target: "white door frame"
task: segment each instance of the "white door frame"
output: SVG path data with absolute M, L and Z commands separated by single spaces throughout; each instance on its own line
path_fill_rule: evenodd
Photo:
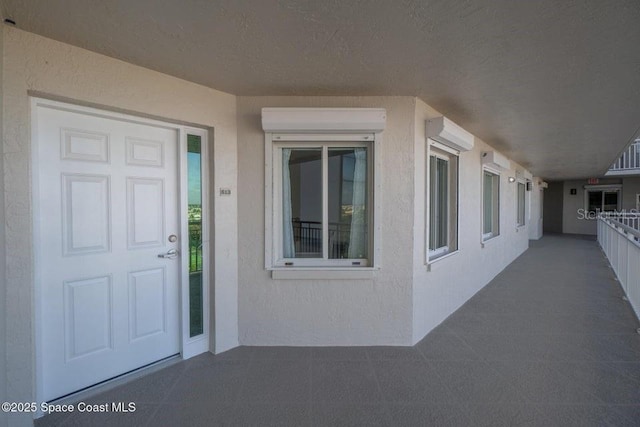
M 179 310 L 181 324 L 179 328 L 180 334 L 180 354 L 184 360 L 197 355 L 209 351 L 211 334 L 210 327 L 210 290 L 208 285 L 210 276 L 210 234 L 209 162 L 208 129 L 190 127 L 168 122 L 72 104 L 36 97 L 30 97 L 31 137 L 31 175 L 33 236 L 34 286 L 34 327 L 32 328 L 35 346 L 35 369 L 36 401 L 41 402 L 43 394 L 43 381 L 42 377 L 43 357 L 41 353 L 43 337 L 41 328 L 42 316 L 42 288 L 40 267 L 42 256 L 40 252 L 41 236 L 39 209 L 40 210 L 39 174 L 37 110 L 40 106 L 66 111 L 80 113 L 108 119 L 124 121 L 133 123 L 159 126 L 177 131 L 179 149 L 177 169 L 180 206 L 178 212 L 182 235 L 180 265 L 180 293 Z M 188 223 L 188 212 L 187 135 L 197 135 L 201 137 L 202 240 L 203 274 L 203 334 L 193 338 L 189 338 L 189 264 L 187 254 L 189 254 Z M 37 417 L 42 414 L 33 414 Z

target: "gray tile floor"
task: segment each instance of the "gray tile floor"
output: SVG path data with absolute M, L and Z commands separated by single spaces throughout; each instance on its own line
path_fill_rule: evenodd
M 138 410 L 132 414 L 79 414 L 43 417 L 36 425 L 91 426 L 228 426 L 355 426 L 625 426 L 640 426 L 640 335 L 635 333 L 638 323 L 595 241 L 563 236 L 547 236 L 536 243 L 472 299 L 414 347 L 355 347 L 321 348 L 243 347 L 215 356 L 208 354 L 177 364 L 97 396 L 90 402 L 134 401 Z

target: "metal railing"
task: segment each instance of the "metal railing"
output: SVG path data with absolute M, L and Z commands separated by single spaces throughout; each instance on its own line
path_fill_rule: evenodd
M 632 169 L 640 169 L 640 139 L 637 139 L 630 145 L 609 169 L 610 172 L 620 171 L 624 171 Z
M 598 242 L 608 259 L 637 317 L 640 318 L 640 215 L 635 213 L 607 213 L 599 214 L 598 223 Z
M 202 271 L 202 224 L 200 220 L 195 221 L 189 221 L 189 272 L 197 272 Z
M 292 222 L 295 250 L 297 255 L 306 254 L 313 256 L 322 255 L 322 226 L 321 222 L 307 221 L 302 221 L 294 219 Z M 330 259 L 340 259 L 347 258 L 350 239 L 351 227 L 351 223 L 329 223 L 328 237 L 329 243 L 328 247 Z

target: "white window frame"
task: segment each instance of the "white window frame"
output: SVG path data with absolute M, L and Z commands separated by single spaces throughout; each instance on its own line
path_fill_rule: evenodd
M 425 176 L 426 189 L 425 202 L 425 252 L 427 255 L 426 264 L 432 263 L 446 256 L 458 252 L 459 248 L 459 181 L 460 159 L 460 152 L 443 144 L 437 142 L 429 138 L 427 141 Z M 451 162 L 454 157 L 456 159 L 455 178 L 455 200 L 456 206 L 455 215 L 452 215 L 451 197 L 447 198 L 448 205 L 447 210 L 448 215 L 447 240 L 449 244 L 431 251 L 429 247 L 430 231 L 430 222 L 431 184 L 430 180 L 431 174 L 431 164 L 430 160 L 432 156 L 448 161 L 448 183 L 449 193 L 452 189 L 452 173 Z M 451 221 L 455 221 L 455 235 L 451 235 L 452 226 Z M 456 249 L 451 249 L 453 245 Z
M 520 228 L 525 226 L 527 222 L 527 197 L 526 180 L 518 179 L 515 184 L 516 184 L 516 227 Z M 520 211 L 520 201 L 519 196 L 520 198 L 519 187 L 521 185 L 523 186 L 522 215 L 521 215 Z M 522 223 L 520 220 L 520 216 L 522 216 Z
M 279 133 L 265 132 L 265 269 L 274 271 L 283 270 L 355 270 L 379 269 L 381 228 L 379 224 L 381 191 L 379 175 L 381 168 L 378 152 L 382 139 L 382 132 L 370 133 Z M 317 148 L 321 146 L 325 147 L 323 151 L 331 147 L 366 147 L 368 158 L 368 181 L 369 238 L 368 259 L 338 259 L 298 258 L 290 259 L 282 257 L 282 219 L 281 184 L 282 174 L 281 153 L 282 148 Z M 323 240 L 328 243 L 325 229 Z M 323 209 L 323 219 L 326 214 L 326 205 Z M 323 187 L 323 192 L 328 190 Z
M 369 267 L 369 258 L 347 259 L 329 259 L 328 200 L 328 150 L 334 148 L 367 148 L 367 205 L 369 232 L 371 237 L 373 215 L 372 214 L 372 184 L 373 169 L 372 165 L 373 149 L 370 142 L 374 135 L 350 135 L 341 138 L 350 140 L 330 141 L 319 141 L 327 136 L 318 135 L 314 137 L 318 140 L 302 141 L 295 141 L 296 135 L 278 135 L 278 141 L 288 141 L 273 143 L 273 211 L 274 219 L 273 223 L 274 243 L 273 251 L 274 255 L 274 267 L 281 267 L 295 266 L 300 267 L 322 267 L 326 266 L 341 267 Z M 282 152 L 284 148 L 297 149 L 321 149 L 322 155 L 321 159 L 322 165 L 322 224 L 327 226 L 322 227 L 323 254 L 321 258 L 285 258 L 283 254 L 282 185 L 278 185 L 282 179 Z M 372 254 L 371 240 L 369 240 L 367 253 Z
M 481 182 L 481 229 L 482 241 L 483 243 L 500 236 L 500 194 L 502 185 L 501 180 L 502 180 L 501 173 L 495 169 L 484 166 L 482 169 Z M 484 232 L 484 214 L 485 210 L 484 201 L 485 181 L 484 179 L 485 173 L 489 173 L 497 177 L 496 180 L 498 184 L 498 191 L 493 191 L 492 210 L 492 228 L 491 232 L 487 233 Z
M 584 185 L 584 212 L 588 214 L 592 211 L 589 210 L 589 192 L 601 192 L 602 196 L 600 206 L 601 210 L 597 213 L 605 212 L 601 209 L 604 205 L 604 192 L 617 192 L 617 205 L 616 209 L 619 211 L 621 210 L 622 202 L 622 185 Z M 586 218 L 590 218 L 591 216 L 586 214 Z

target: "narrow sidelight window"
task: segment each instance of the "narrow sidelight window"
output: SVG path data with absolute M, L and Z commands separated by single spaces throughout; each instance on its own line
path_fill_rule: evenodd
M 188 217 L 189 223 L 188 227 L 189 237 L 189 321 L 190 338 L 204 333 L 203 313 L 203 262 L 202 215 L 202 171 L 201 167 L 202 157 L 202 143 L 200 135 L 187 135 L 187 159 L 188 181 Z

